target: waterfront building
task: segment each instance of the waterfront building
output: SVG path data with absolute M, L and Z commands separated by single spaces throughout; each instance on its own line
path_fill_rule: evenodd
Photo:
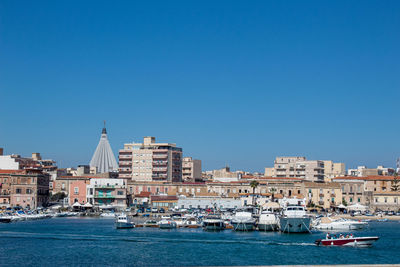
M 179 197 L 177 204 L 178 208 L 183 208 L 187 209 L 198 208 L 204 209 L 213 208 L 220 209 L 225 208 L 229 209 L 242 207 L 241 199 L 237 198 L 228 198 L 204 196 L 197 196 L 195 197 Z
M 177 206 L 178 201 L 178 197 L 177 196 L 157 195 L 151 195 L 150 198 L 151 204 L 153 208 L 157 208 L 158 210 L 162 208 L 167 211 L 172 209 L 176 206 Z
M 182 148 L 177 147 L 176 144 L 168 143 L 155 143 L 155 137 L 144 137 L 143 143 L 130 143 L 124 144 L 124 148 L 119 151 L 119 172 L 121 178 L 127 178 L 136 181 L 155 181 L 178 182 L 182 181 Z
M 347 176 L 343 177 L 336 177 L 331 180 L 340 184 L 342 189 L 342 204 L 347 205 L 352 205 L 358 203 L 362 205 L 370 206 L 372 199 L 372 192 L 366 188 L 365 184 L 365 180 L 361 177 L 356 177 Z
M 194 159 L 191 157 L 184 157 L 182 161 L 182 177 L 183 181 L 188 182 L 192 182 L 201 181 L 202 179 L 202 173 L 201 160 Z
M 340 183 L 328 182 L 320 183 L 322 182 L 304 182 L 304 189 L 305 187 L 307 206 L 318 206 L 323 208 L 327 210 L 339 206 L 342 202 L 342 192 Z
M 10 207 L 18 207 L 34 209 L 38 207 L 42 207 L 48 205 L 49 189 L 49 175 L 39 170 L 30 170 L 27 169 L 23 170 L 1 170 L 0 176 L 3 181 L 1 185 L 1 199 L 3 202 L 3 206 Z
M 150 198 L 151 192 L 142 191 L 141 193 L 133 195 L 131 195 L 131 200 L 128 202 L 136 206 L 142 206 L 146 207 L 148 206 L 150 202 Z
M 91 178 L 90 183 L 87 187 L 87 201 L 96 207 L 102 208 L 105 207 L 113 207 L 122 209 L 127 207 L 127 196 L 126 189 L 127 181 L 126 179 L 108 178 Z
M 0 170 L 0 208 L 4 208 L 3 209 L 11 207 L 10 201 L 11 195 L 11 188 L 12 178 L 11 180 L 10 174 L 20 173 L 24 173 L 24 170 Z
M 377 192 L 373 194 L 373 200 L 371 204 L 371 208 L 374 210 L 389 211 L 399 211 L 400 205 L 399 206 L 400 195 L 400 191 L 392 191 L 390 192 Z
M 118 165 L 115 158 L 114 154 L 112 151 L 110 144 L 108 140 L 107 133 L 106 129 L 104 124 L 104 128 L 102 130 L 101 138 L 90 162 L 90 167 L 95 167 L 97 168 L 97 172 L 102 173 L 113 172 L 117 172 L 118 170 Z
M 90 178 L 85 177 L 81 177 L 78 179 L 74 179 L 69 181 L 69 187 L 68 202 L 71 207 L 73 204 L 78 202 L 82 205 L 86 204 L 88 202 L 87 197 L 87 187 L 90 183 Z

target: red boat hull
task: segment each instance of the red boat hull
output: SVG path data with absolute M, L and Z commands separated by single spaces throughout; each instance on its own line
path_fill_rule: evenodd
M 317 245 L 330 246 L 348 246 L 363 247 L 370 246 L 376 241 L 380 238 L 378 237 L 358 237 L 354 238 L 330 239 L 317 240 L 316 243 Z

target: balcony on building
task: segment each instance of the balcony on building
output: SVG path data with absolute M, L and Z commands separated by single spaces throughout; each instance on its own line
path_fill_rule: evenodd
M 168 158 L 168 154 L 166 153 L 154 153 L 153 151 L 153 159 L 166 159 Z
M 164 161 L 166 160 L 162 161 L 161 160 L 155 161 L 153 159 L 153 166 L 166 166 L 168 163 L 168 161 Z

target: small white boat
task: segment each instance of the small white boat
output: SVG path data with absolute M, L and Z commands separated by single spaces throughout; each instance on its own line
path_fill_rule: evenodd
M 158 222 L 158 225 L 160 229 L 173 229 L 177 228 L 177 223 L 174 221 L 168 216 L 163 216 L 161 221 Z
M 191 228 L 197 228 L 201 227 L 201 223 L 200 225 L 195 217 L 186 217 L 184 221 L 184 227 Z
M 321 230 L 359 230 L 364 229 L 367 225 L 368 227 L 368 222 L 359 221 L 344 219 L 345 218 L 329 217 L 323 217 L 318 219 L 313 223 L 313 227 L 316 229 Z
M 115 224 L 117 229 L 125 229 L 134 228 L 135 226 L 134 222 L 132 221 L 130 217 L 123 213 L 124 214 L 121 214 L 116 217 L 116 220 Z
M 111 212 L 104 212 L 100 214 L 100 217 L 107 218 L 115 218 L 115 214 Z

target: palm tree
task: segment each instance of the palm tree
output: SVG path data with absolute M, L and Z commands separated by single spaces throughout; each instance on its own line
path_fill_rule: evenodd
M 255 204 L 255 189 L 258 187 L 259 183 L 258 181 L 254 180 L 252 182 L 251 180 L 250 186 L 253 190 L 253 194 L 252 201 L 254 207 Z
M 270 188 L 269 187 L 269 192 L 272 194 L 271 199 L 273 203 L 275 199 L 274 198 L 275 196 L 274 195 L 277 190 L 275 189 L 277 188 L 272 188 L 274 187 Z

